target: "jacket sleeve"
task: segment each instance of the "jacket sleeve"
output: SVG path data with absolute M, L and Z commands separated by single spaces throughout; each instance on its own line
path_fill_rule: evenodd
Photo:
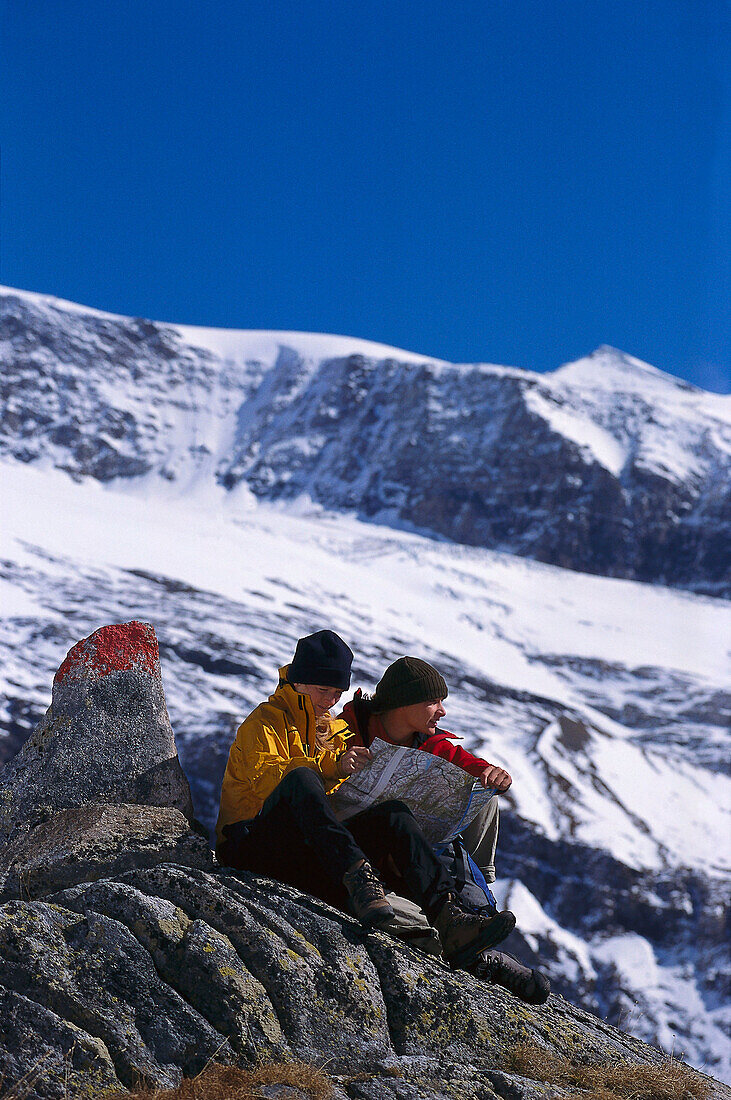
M 442 737 L 429 746 L 424 746 L 426 750 L 449 761 L 475 777 L 479 777 L 486 769 L 494 766 L 485 760 L 474 755 L 455 743 L 449 737 Z
M 227 822 L 250 819 L 256 815 L 261 804 L 289 772 L 297 767 L 306 766 L 319 771 L 316 761 L 307 757 L 299 746 L 289 744 L 273 726 L 260 722 L 252 716 L 240 726 L 230 753 L 222 791 L 222 811 L 225 805 L 225 818 Z

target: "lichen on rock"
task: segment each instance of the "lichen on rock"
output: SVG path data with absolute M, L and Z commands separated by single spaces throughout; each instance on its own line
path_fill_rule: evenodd
M 162 861 L 203 868 L 212 868 L 213 860 L 207 841 L 192 829 L 180 811 L 171 808 L 133 805 L 114 805 L 99 803 L 60 811 L 28 832 L 21 832 L 0 851 L 0 901 L 9 898 L 37 898 L 80 882 L 88 882 L 133 868 L 153 866 Z

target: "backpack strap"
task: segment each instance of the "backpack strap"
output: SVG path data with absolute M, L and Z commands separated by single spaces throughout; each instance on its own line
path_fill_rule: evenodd
M 454 854 L 454 877 L 458 892 L 461 892 L 466 883 L 468 878 L 469 856 L 466 849 L 461 841 L 457 837 L 450 843 Z

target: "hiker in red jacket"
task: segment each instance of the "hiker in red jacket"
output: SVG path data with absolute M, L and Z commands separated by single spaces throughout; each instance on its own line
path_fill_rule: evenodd
M 342 715 L 355 735 L 351 744 L 369 747 L 375 737 L 396 745 L 419 748 L 449 761 L 475 777 L 483 787 L 492 787 L 502 794 L 512 785 L 512 778 L 505 769 L 471 753 L 460 746 L 456 735 L 438 728 L 439 721 L 447 714 L 442 702 L 449 692 L 441 673 L 426 662 L 414 657 L 402 657 L 387 668 L 377 686 L 375 695 L 369 699 L 358 689 L 352 702 L 347 704 Z M 499 803 L 494 797 L 462 834 L 467 849 L 488 884 L 495 881 L 495 853 L 499 824 Z
M 404 656 L 386 669 L 371 699 L 357 691 L 353 700 L 346 705 L 342 714 L 354 735 L 352 743 L 368 748 L 376 737 L 397 746 L 416 748 L 441 757 L 475 777 L 482 786 L 503 793 L 512 785 L 512 778 L 505 769 L 467 751 L 458 744 L 455 735 L 440 729 L 438 723 L 447 714 L 442 702 L 448 693 L 447 685 L 438 670 L 419 658 Z M 472 971 L 478 976 L 504 986 L 523 999 L 532 1003 L 545 1003 L 550 987 L 547 978 L 540 971 L 528 969 L 507 954 L 493 950 L 483 952 Z M 498 800 L 494 796 L 462 834 L 463 845 L 488 883 L 495 881 L 494 861 L 499 819 Z M 494 899 L 488 887 L 484 895 L 484 911 L 494 911 Z

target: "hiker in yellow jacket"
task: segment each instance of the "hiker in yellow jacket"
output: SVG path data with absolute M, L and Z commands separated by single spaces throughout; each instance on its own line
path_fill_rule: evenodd
M 307 767 L 319 774 L 328 793 L 341 783 L 345 774 L 351 774 L 365 754 L 351 753 L 348 759 L 343 758 L 348 727 L 344 719 L 333 719 L 328 712 L 342 694 L 338 688 L 325 685 L 294 684 L 288 680 L 289 666 L 279 669 L 279 685 L 268 701 L 259 705 L 242 723 L 230 751 L 223 783 L 216 838 L 223 840 L 225 827 L 233 822 L 252 819 L 259 813 L 264 802 L 285 776 L 298 767 Z M 320 671 L 319 678 L 328 678 Z
M 298 640 L 292 662 L 280 670 L 278 689 L 242 723 L 231 749 L 223 783 L 217 831 L 219 861 L 230 866 L 279 879 L 353 913 L 365 925 L 387 925 L 394 915 L 382 885 L 396 869 L 398 882 L 422 908 L 440 935 L 445 957 L 455 968 L 470 965 L 481 950 L 502 941 L 515 926 L 515 916 L 507 911 L 487 917 L 465 911 L 459 906 L 455 884 L 434 854 L 405 803 L 396 800 L 381 802 L 340 823 L 328 803 L 327 791 L 367 765 L 372 756 L 366 746 L 348 747 L 344 738 L 345 722 L 332 720 L 328 712 L 349 685 L 352 652 L 340 637 L 327 629 Z

